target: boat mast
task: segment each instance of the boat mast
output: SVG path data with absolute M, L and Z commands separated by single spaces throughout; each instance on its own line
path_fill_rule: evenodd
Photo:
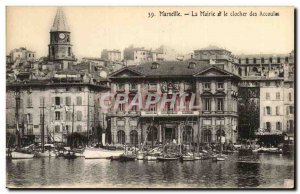
M 72 150 L 73 148 L 73 139 L 74 125 L 74 102 L 73 104 L 72 117 L 72 125 L 71 138 L 71 146 L 70 146 Z
M 222 132 L 221 123 L 221 119 L 220 121 L 220 154 L 222 154 Z
M 45 106 L 44 101 L 44 97 L 43 99 L 42 114 L 42 124 L 41 139 L 42 148 L 42 152 L 43 154 L 45 150 L 44 145 L 44 110 Z
M 15 94 L 16 106 L 15 113 L 15 117 L 16 121 L 15 119 L 16 131 L 16 143 L 18 148 L 22 147 L 21 146 L 20 138 L 19 125 L 19 108 L 20 96 L 19 91 L 20 90 L 16 89 Z
M 197 117 L 198 129 L 197 142 L 197 152 L 199 155 L 200 147 L 200 126 L 199 117 Z

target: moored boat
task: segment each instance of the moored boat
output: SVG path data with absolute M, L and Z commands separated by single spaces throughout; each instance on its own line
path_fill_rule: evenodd
M 71 150 L 67 151 L 64 155 L 64 158 L 67 159 L 73 159 L 77 158 L 76 153 L 73 151 L 69 151 Z
M 47 151 L 43 152 L 37 152 L 33 155 L 36 157 L 55 157 L 56 155 L 57 154 L 53 151 Z
M 223 155 L 219 154 L 212 157 L 213 162 L 214 161 L 225 161 L 226 157 Z
M 146 155 L 144 158 L 144 160 L 149 161 L 156 161 L 157 160 L 157 156 L 150 155 Z
M 178 157 L 174 156 L 161 156 L 156 158 L 158 159 L 156 160 L 161 161 L 171 161 L 178 160 Z
M 13 159 L 30 159 L 34 158 L 34 154 L 29 153 L 25 153 L 14 151 L 13 150 L 10 154 L 10 158 Z
M 143 152 L 138 152 L 137 155 L 137 160 L 143 160 L 145 155 L 145 153 Z
M 136 160 L 136 156 L 134 155 L 129 155 L 124 154 L 120 155 L 120 156 L 119 160 L 124 162 L 128 161 L 132 161 Z
M 105 159 L 109 158 L 113 156 L 119 156 L 124 153 L 122 150 L 108 150 L 100 148 L 86 148 L 83 152 L 82 156 L 86 158 L 84 159 Z

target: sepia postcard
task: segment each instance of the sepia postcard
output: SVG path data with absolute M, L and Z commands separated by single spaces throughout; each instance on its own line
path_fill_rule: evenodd
M 46 188 L 137 189 L 291 189 L 295 189 L 295 81 L 295 8 L 290 6 L 275 7 L 247 6 L 234 7 L 140 6 L 133 7 L 75 6 L 6 6 L 6 187 L 10 189 Z

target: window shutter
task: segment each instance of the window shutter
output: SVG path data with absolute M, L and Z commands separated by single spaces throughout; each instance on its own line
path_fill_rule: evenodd
M 266 115 L 266 107 L 264 107 L 263 110 L 263 114 Z
M 55 97 L 52 97 L 52 106 L 56 105 L 55 104 Z
M 289 107 L 287 105 L 286 110 L 286 114 L 289 115 Z

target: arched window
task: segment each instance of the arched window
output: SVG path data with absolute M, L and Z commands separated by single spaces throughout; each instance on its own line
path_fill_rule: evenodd
M 117 143 L 121 144 L 125 144 L 125 132 L 123 130 L 119 130 L 117 133 Z
M 220 141 L 220 134 L 220 129 L 219 129 L 216 131 L 217 141 Z M 223 136 L 221 137 L 225 137 L 225 131 L 223 130 L 221 130 L 222 131 L 221 135 Z
M 184 128 L 183 131 L 182 137 L 183 141 L 184 145 L 185 144 L 192 142 L 192 130 L 191 126 L 188 126 Z
M 210 130 L 207 129 L 203 131 L 202 134 L 202 141 L 205 143 L 210 143 L 211 141 L 211 137 L 212 135 Z
M 133 145 L 138 145 L 138 132 L 136 130 L 132 130 L 130 133 L 130 143 Z
M 157 139 L 158 131 L 156 127 L 150 127 L 148 134 L 147 140 L 150 141 L 156 141 Z

